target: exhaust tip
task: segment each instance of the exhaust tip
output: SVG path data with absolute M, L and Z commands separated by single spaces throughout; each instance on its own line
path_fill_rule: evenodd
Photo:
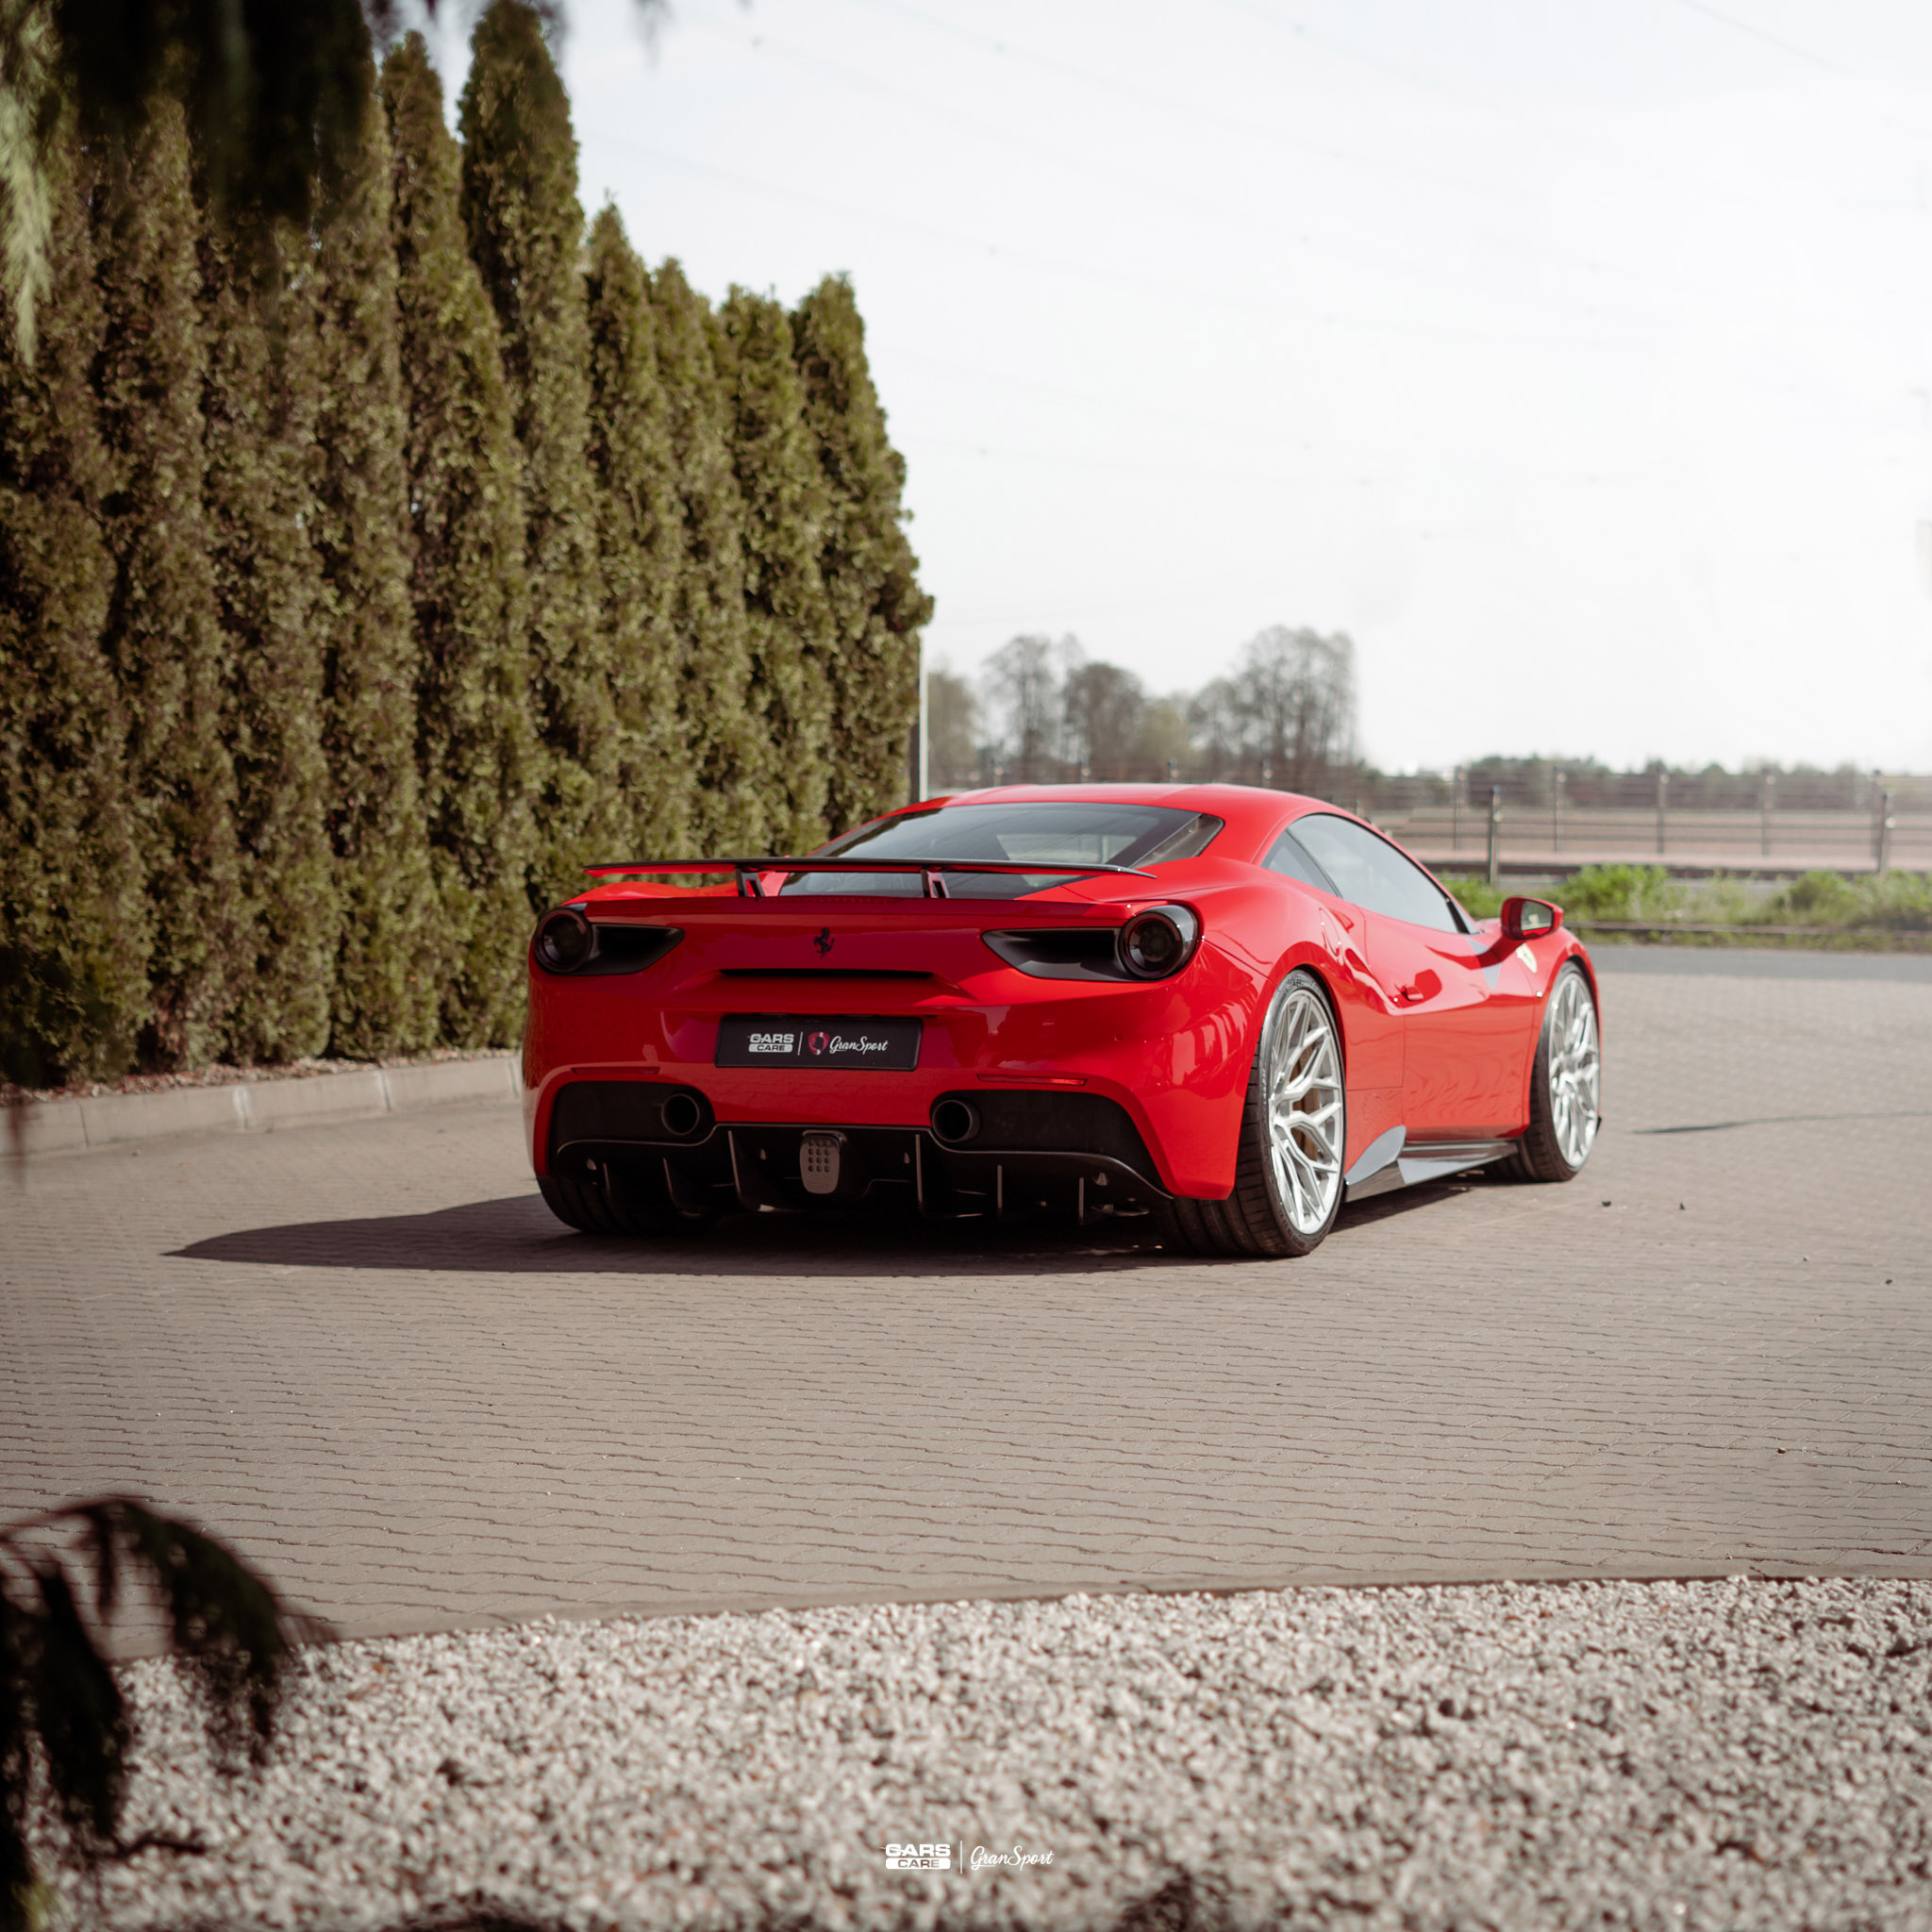
M 661 1117 L 665 1133 L 677 1138 L 687 1138 L 696 1133 L 703 1124 L 703 1110 L 694 1097 L 689 1093 L 677 1092 L 667 1097 L 663 1105 Z
M 948 1097 L 936 1103 L 930 1115 L 933 1133 L 942 1143 L 958 1145 L 969 1142 L 978 1136 L 981 1124 L 978 1109 L 969 1102 L 959 1098 Z

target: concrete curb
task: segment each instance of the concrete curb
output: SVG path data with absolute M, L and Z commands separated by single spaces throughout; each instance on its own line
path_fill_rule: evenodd
M 516 1099 L 520 1093 L 519 1057 L 512 1053 L 476 1058 L 225 1085 L 30 1103 L 5 1109 L 4 1152 L 15 1159 L 192 1134 L 270 1131 L 327 1121 L 375 1117 L 465 1102 Z

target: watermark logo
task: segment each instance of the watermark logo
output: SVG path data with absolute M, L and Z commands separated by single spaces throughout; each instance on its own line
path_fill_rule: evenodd
M 949 1842 L 934 1843 L 906 1843 L 889 1842 L 885 1847 L 885 1868 L 893 1871 L 952 1871 L 952 1847 Z
M 753 1054 L 791 1056 L 794 1049 L 795 1035 L 789 1032 L 763 1032 L 754 1031 L 749 1035 L 748 1051 Z
M 969 1869 L 974 1872 L 1004 1869 L 1016 1870 L 1030 1867 L 1051 1866 L 1055 1856 L 1052 1851 L 1029 1852 L 1016 1843 L 1011 1849 L 996 1850 L 975 1844 L 972 1851 Z

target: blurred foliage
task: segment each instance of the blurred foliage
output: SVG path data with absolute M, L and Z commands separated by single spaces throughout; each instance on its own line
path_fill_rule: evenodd
M 50 179 L 58 124 L 71 113 L 87 142 L 126 142 L 135 137 L 159 95 L 177 103 L 201 156 L 209 214 L 229 248 L 274 278 L 275 232 L 283 225 L 304 229 L 341 179 L 371 108 L 370 36 L 385 43 L 395 37 L 408 8 L 397 0 L 0 0 L 0 297 L 12 311 L 14 346 L 25 361 L 34 359 L 41 311 L 55 284 Z M 632 0 L 641 25 L 652 34 L 669 13 L 669 0 Z M 545 0 L 539 16 L 553 38 L 564 22 L 559 0 Z M 421 13 L 434 18 L 439 0 L 420 0 Z
M 0 1528 L 0 1932 L 29 1932 L 48 1901 L 29 1850 L 28 1819 L 36 1807 L 50 1812 L 70 1855 L 86 1871 L 122 1848 L 120 1831 L 131 1736 L 125 1701 L 101 1646 L 131 1581 L 150 1591 L 165 1616 L 171 1648 L 188 1661 L 212 1743 L 225 1757 L 264 1761 L 286 1690 L 293 1644 L 328 1636 L 326 1624 L 288 1612 L 268 1582 L 217 1541 L 127 1496 L 109 1496 L 63 1507 Z

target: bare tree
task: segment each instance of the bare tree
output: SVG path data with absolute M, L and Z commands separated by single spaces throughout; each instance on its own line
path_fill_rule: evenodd
M 1065 675 L 1079 664 L 1084 655 L 1076 639 L 1067 637 L 1057 642 L 1041 635 L 1022 635 L 1013 639 L 989 660 L 983 682 L 991 730 L 988 747 L 993 758 L 1004 767 L 1008 780 L 1028 783 L 1056 782 L 1060 778 L 1062 696 Z
M 1080 664 L 1066 677 L 1062 701 L 1064 756 L 1078 762 L 1091 777 L 1119 779 L 1135 775 L 1129 767 L 1135 759 L 1147 701 L 1141 681 L 1130 673 L 1109 663 L 1098 661 Z
M 964 789 L 976 781 L 979 705 L 969 681 L 941 664 L 929 670 L 927 717 L 929 734 L 928 782 L 936 791 Z
M 1233 674 L 1204 688 L 1191 708 L 1190 720 L 1200 741 L 1208 775 L 1258 780 L 1283 789 L 1321 795 L 1354 760 L 1355 711 L 1352 642 L 1343 633 L 1324 637 L 1312 628 L 1268 627 L 1248 642 Z

